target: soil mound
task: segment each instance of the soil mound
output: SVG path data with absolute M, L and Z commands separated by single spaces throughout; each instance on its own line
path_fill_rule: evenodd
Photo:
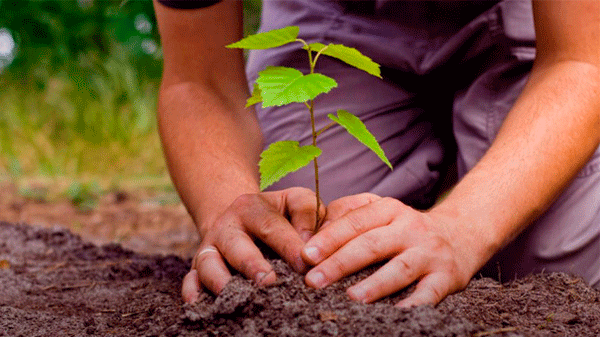
M 296 274 L 279 260 L 272 260 L 279 278 L 276 286 L 258 288 L 248 281 L 236 275 L 219 297 L 204 294 L 199 302 L 193 305 L 183 305 L 179 295 L 180 282 L 189 269 L 189 262 L 175 256 L 141 255 L 114 244 L 99 246 L 91 244 L 63 229 L 42 229 L 0 222 L 0 336 L 557 336 L 600 336 L 600 292 L 588 286 L 580 279 L 564 274 L 539 274 L 503 285 L 489 279 L 473 280 L 465 292 L 451 296 L 435 308 L 426 306 L 408 310 L 397 309 L 393 305 L 403 294 L 367 306 L 347 300 L 344 289 L 364 277 L 368 271 L 353 276 L 323 290 L 313 290 L 305 286 L 300 275 Z

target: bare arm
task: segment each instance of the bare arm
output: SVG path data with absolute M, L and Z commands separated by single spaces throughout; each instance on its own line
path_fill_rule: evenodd
M 224 47 L 241 38 L 241 2 L 231 0 L 198 10 L 177 10 L 168 8 L 156 2 L 155 7 L 164 53 L 164 74 L 159 96 L 158 113 L 159 129 L 171 176 L 181 197 L 198 228 L 201 240 L 199 249 L 192 264 L 192 269 L 183 281 L 182 292 L 185 301 L 195 301 L 202 286 L 216 293 L 220 292 L 231 277 L 229 266 L 261 284 L 272 283 L 276 279 L 271 266 L 254 243 L 255 238 L 268 245 L 299 272 L 306 267 L 299 254 L 304 243 L 303 237 L 310 236 L 314 228 L 314 193 L 306 189 L 295 188 L 277 192 L 259 193 L 257 164 L 262 146 L 262 138 L 254 110 L 243 108 L 248 94 L 241 51 Z
M 164 51 L 164 75 L 159 97 L 158 112 L 159 128 L 171 175 L 184 202 L 201 231 L 221 212 L 241 194 L 258 192 L 258 174 L 256 165 L 261 148 L 262 139 L 254 111 L 243 108 L 248 94 L 243 65 L 243 56 L 239 50 L 225 49 L 224 46 L 241 38 L 241 2 L 221 2 L 208 8 L 193 10 L 178 10 L 165 7 L 157 3 L 155 7 Z
M 481 252 L 479 259 L 488 257 L 514 237 L 533 220 L 543 213 L 589 159 L 600 143 L 600 3 L 596 1 L 553 1 L 534 1 L 534 10 L 538 53 L 527 85 L 504 122 L 493 144 L 484 157 L 457 186 L 451 195 L 439 208 L 454 217 L 469 219 L 465 224 L 478 240 L 486 240 L 489 251 Z
M 437 303 L 449 294 L 465 287 L 471 278 L 493 254 L 517 235 L 533 220 L 543 213 L 589 159 L 600 143 L 600 5 L 599 1 L 541 0 L 534 3 L 538 54 L 528 83 L 504 122 L 495 141 L 484 157 L 458 184 L 443 202 L 428 212 L 418 212 L 393 199 L 364 194 L 340 199 L 329 204 L 327 217 L 331 223 L 308 242 L 303 252 L 306 262 L 318 265 L 306 275 L 307 284 L 317 287 L 325 286 L 376 261 L 391 260 L 371 276 L 348 290 L 351 297 L 357 300 L 370 302 L 399 290 L 418 280 L 416 291 L 399 304 L 404 306 Z

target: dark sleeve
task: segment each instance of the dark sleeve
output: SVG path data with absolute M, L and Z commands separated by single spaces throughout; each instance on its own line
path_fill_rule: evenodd
M 207 7 L 215 4 L 220 2 L 222 0 L 158 0 L 159 3 L 168 7 L 180 9 L 194 9 Z

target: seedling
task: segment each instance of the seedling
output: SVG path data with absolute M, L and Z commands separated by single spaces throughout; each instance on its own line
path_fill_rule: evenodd
M 246 107 L 262 102 L 262 107 L 280 106 L 296 103 L 303 103 L 310 114 L 312 129 L 312 145 L 300 146 L 299 142 L 290 140 L 275 142 L 261 153 L 259 162 L 260 182 L 260 189 L 263 190 L 287 175 L 298 170 L 313 161 L 314 165 L 316 204 L 316 225 L 319 226 L 320 222 L 318 210 L 320 206 L 318 157 L 323 153 L 317 146 L 317 137 L 336 124 L 340 125 L 359 141 L 370 149 L 392 170 L 392 166 L 378 142 L 358 117 L 344 110 L 338 110 L 337 115 L 331 114 L 327 116 L 333 121 L 318 131 L 315 126 L 314 100 L 318 95 L 325 94 L 338 85 L 333 78 L 315 72 L 316 63 L 321 55 L 333 57 L 377 77 L 381 78 L 379 65 L 355 49 L 338 44 L 308 43 L 298 37 L 299 27 L 292 26 L 253 35 L 227 46 L 229 48 L 256 49 L 269 49 L 292 43 L 299 42 L 302 48 L 307 51 L 310 73 L 305 75 L 296 69 L 278 66 L 268 66 L 260 72 L 253 89 L 252 95 L 247 101 Z

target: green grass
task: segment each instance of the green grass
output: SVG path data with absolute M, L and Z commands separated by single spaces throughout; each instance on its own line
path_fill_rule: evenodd
M 88 175 L 117 176 L 145 175 L 161 175 L 166 173 L 155 124 L 155 104 L 158 83 L 140 81 L 136 69 L 129 64 L 109 58 L 93 66 L 97 71 L 87 74 L 74 74 L 60 73 L 47 77 L 42 88 L 31 87 L 25 88 L 12 83 L 6 83 L 0 95 L 0 153 L 0 175 L 15 177 L 38 175 L 78 177 Z
M 117 0 L 92 2 L 93 8 L 79 8 L 76 1 L 55 0 L 8 2 L 0 1 L 0 27 L 10 29 L 18 45 L 18 53 L 12 64 L 4 70 L 0 69 L 0 182 L 10 181 L 17 184 L 25 196 L 30 195 L 34 198 L 42 198 L 38 185 L 48 186 L 53 193 L 69 197 L 75 202 L 84 203 L 88 197 L 82 186 L 96 186 L 101 191 L 119 188 L 154 188 L 172 190 L 162 152 L 155 119 L 156 102 L 162 64 L 162 55 L 150 0 L 124 2 Z M 260 0 L 245 1 L 246 33 L 253 33 L 259 25 Z M 151 31 L 141 31 L 135 27 L 135 22 L 141 15 L 151 23 Z M 143 41 L 155 41 L 157 49 L 151 53 L 143 50 Z

